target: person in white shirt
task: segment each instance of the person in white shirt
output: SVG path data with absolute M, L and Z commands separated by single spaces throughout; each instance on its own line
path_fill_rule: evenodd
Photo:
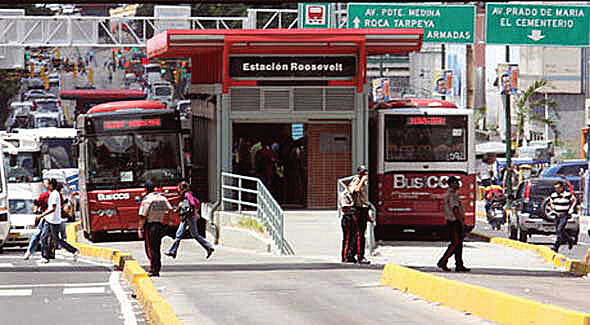
M 58 182 L 54 179 L 50 179 L 48 185 L 50 193 L 47 210 L 37 217 L 37 219 L 44 218 L 45 222 L 41 240 L 42 246 L 42 263 L 49 263 L 49 252 L 48 237 L 51 236 L 58 246 L 61 246 L 73 255 L 74 260 L 76 260 L 79 253 L 78 249 L 77 249 L 65 241 L 65 239 L 60 237 L 60 230 L 62 222 L 61 213 L 62 210 L 61 205 L 61 198 L 59 192 L 57 191 L 58 187 Z

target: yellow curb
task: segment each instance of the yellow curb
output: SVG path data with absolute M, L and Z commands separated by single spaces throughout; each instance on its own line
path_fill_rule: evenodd
M 544 325 L 564 324 L 571 325 L 590 325 L 590 314 L 571 310 L 538 302 L 515 296 L 494 290 L 436 276 L 394 264 L 387 264 L 381 278 L 382 285 L 420 296 L 428 300 L 441 303 L 458 310 L 469 312 L 489 320 L 505 324 L 522 325 L 528 324 Z
M 582 261 L 575 259 L 571 259 L 562 254 L 559 254 L 549 248 L 549 247 L 525 243 L 506 238 L 496 237 L 491 238 L 490 243 L 499 244 L 523 250 L 533 251 L 543 257 L 546 262 L 551 263 L 556 267 L 565 268 L 567 272 L 582 276 L 590 273 L 590 265 L 585 265 Z
M 138 300 L 142 305 L 149 324 L 162 324 L 171 325 L 182 324 L 169 304 L 165 302 L 153 285 L 153 283 L 145 271 L 136 260 L 133 259 L 131 254 L 114 249 L 104 247 L 100 247 L 78 242 L 77 237 L 77 233 L 80 227 L 80 222 L 76 222 L 68 225 L 66 231 L 67 241 L 79 249 L 81 255 L 98 258 L 112 262 L 120 268 L 122 267 L 124 276 L 134 289 Z

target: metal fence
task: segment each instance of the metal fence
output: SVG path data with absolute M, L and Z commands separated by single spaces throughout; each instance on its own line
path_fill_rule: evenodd
M 294 251 L 284 236 L 284 212 L 260 179 L 256 178 L 223 172 L 221 181 L 222 187 L 222 200 L 224 210 L 237 211 L 241 213 L 246 210 L 256 212 L 256 217 L 264 226 L 278 250 L 285 255 L 294 255 Z
M 375 222 L 373 221 L 368 223 L 366 233 L 366 248 L 368 252 L 372 255 L 374 250 L 376 247 L 376 243 L 374 233 Z M 337 187 L 339 195 L 344 192 L 348 190 L 348 185 L 354 176 L 349 176 L 342 178 L 338 179 L 337 183 Z M 375 220 L 376 214 L 376 209 L 374 205 L 369 202 L 370 207 L 369 212 L 369 216 L 371 220 Z M 341 219 L 342 213 L 340 205 L 340 201 L 338 198 L 338 215 Z

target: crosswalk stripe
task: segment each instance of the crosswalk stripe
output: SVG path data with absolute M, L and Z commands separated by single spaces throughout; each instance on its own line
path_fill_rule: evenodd
M 0 267 L 13 267 L 13 264 L 11 263 L 0 263 Z
M 11 290 L 0 290 L 0 296 L 31 296 L 32 292 L 32 289 L 15 289 Z
M 62 291 L 64 295 L 73 294 L 77 294 L 98 293 L 104 293 L 105 291 L 105 287 L 81 287 L 77 288 L 66 288 Z
M 71 264 L 70 263 L 62 262 L 55 262 L 51 261 L 48 263 L 42 263 L 41 261 L 37 261 L 37 265 L 41 267 L 45 267 L 48 266 L 52 267 L 61 266 L 71 266 Z

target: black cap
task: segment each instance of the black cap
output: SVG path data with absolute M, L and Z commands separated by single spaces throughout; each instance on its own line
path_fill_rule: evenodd
M 447 180 L 447 182 L 448 184 L 455 183 L 459 184 L 460 180 L 460 178 L 455 176 L 449 176 Z
M 145 183 L 145 187 L 148 192 L 150 192 L 154 191 L 155 185 L 154 187 L 154 183 L 150 180 L 148 179 Z

